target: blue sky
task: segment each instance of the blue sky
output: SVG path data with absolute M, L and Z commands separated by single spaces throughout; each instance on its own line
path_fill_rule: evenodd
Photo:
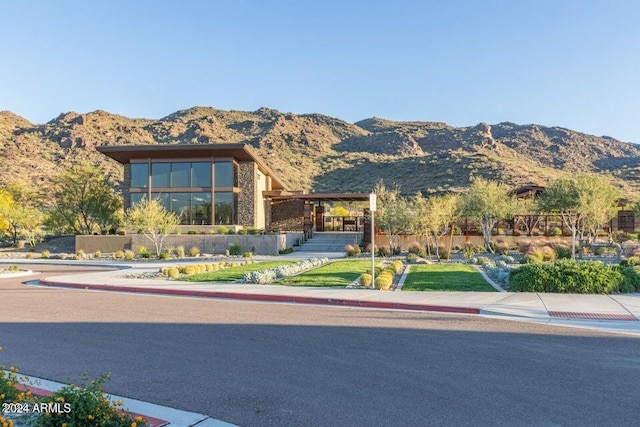
M 98 109 L 133 117 L 161 118 L 177 110 L 197 105 L 252 111 L 263 106 L 294 113 L 322 113 L 353 122 L 373 116 L 397 120 L 443 121 L 456 126 L 507 121 L 565 127 L 597 135 L 608 135 L 624 141 L 640 143 L 640 4 L 636 0 L 473 1 L 251 1 L 245 0 L 211 1 L 34 1 L 0 0 L 0 110 L 10 110 L 36 123 L 43 123 L 66 111 L 88 112 Z

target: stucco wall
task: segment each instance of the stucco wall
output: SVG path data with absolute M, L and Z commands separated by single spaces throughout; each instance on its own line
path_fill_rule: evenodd
M 130 235 L 120 236 L 108 236 L 80 235 L 75 236 L 75 245 L 76 251 L 81 249 L 87 253 L 93 253 L 97 251 L 100 251 L 104 253 L 112 253 L 121 250 L 131 249 L 132 245 L 132 238 Z
M 131 179 L 131 165 L 127 163 L 124 164 L 123 187 L 123 202 L 125 210 L 131 207 L 130 193 Z

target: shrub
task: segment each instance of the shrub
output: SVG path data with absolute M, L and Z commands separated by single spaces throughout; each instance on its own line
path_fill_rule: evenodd
M 560 236 L 562 235 L 562 231 L 561 228 L 557 227 L 550 227 L 549 231 L 549 235 L 554 236 Z
M 230 230 L 229 228 L 226 234 L 228 235 L 232 235 L 236 234 L 236 233 L 235 229 L 231 228 Z
M 197 234 L 195 230 L 188 230 L 187 234 L 189 235 L 193 235 Z
M 246 235 L 248 234 L 248 230 L 243 228 L 243 229 L 238 230 L 237 234 L 242 235 Z
M 179 270 L 176 268 L 170 268 L 169 270 L 168 268 L 167 276 L 170 278 L 175 278 L 179 277 Z
M 200 251 L 198 247 L 197 247 L 194 246 L 189 249 L 189 254 L 191 257 L 195 257 L 199 255 L 200 253 Z
M 184 269 L 184 274 L 188 275 L 192 275 L 195 274 L 197 270 L 196 270 L 195 266 L 186 266 Z
M 133 251 L 128 249 L 124 251 L 124 259 L 129 260 L 133 260 L 135 257 L 135 255 Z
M 609 266 L 601 262 L 566 260 L 562 260 L 554 263 L 529 264 L 513 270 L 510 274 L 509 281 L 512 290 L 528 292 L 588 293 L 608 293 L 621 291 L 628 292 L 632 289 L 638 290 L 640 282 L 635 271 L 629 271 L 629 267 Z
M 283 249 L 278 250 L 279 254 L 288 254 L 293 253 L 293 248 L 285 248 Z
M 450 257 L 450 253 L 449 249 L 443 246 L 439 246 L 438 249 L 439 258 L 442 260 L 448 260 Z
M 371 286 L 372 278 L 371 274 L 365 274 L 362 274 L 359 279 L 359 284 L 362 286 L 367 287 Z
M 180 258 L 184 258 L 185 256 L 185 250 L 184 246 L 180 245 L 182 246 L 178 246 L 175 250 L 176 257 Z
M 382 275 L 375 278 L 375 287 L 380 290 L 390 290 L 392 283 L 392 279 L 388 277 Z
M 97 426 L 126 427 L 135 426 L 142 427 L 147 425 L 145 420 L 140 416 L 134 417 L 121 409 L 122 402 L 113 402 L 105 395 L 104 383 L 111 377 L 107 374 L 91 382 L 88 386 L 72 385 L 64 386 L 49 396 L 41 398 L 41 402 L 48 405 L 64 402 L 63 405 L 67 405 L 72 409 L 67 412 L 63 411 L 48 413 L 37 418 L 36 424 L 41 427 L 57 427 L 62 425 L 73 426 L 84 426 L 93 425 Z
M 102 254 L 100 250 L 98 250 L 94 252 L 94 256 L 95 258 L 99 258 L 103 255 Z
M 472 245 L 466 244 L 462 249 L 462 251 L 464 255 L 467 262 L 471 262 L 476 253 L 476 248 Z
M 9 266 L 8 270 L 11 272 L 15 272 L 19 271 L 19 267 L 16 265 L 13 265 Z
M 571 258 L 571 252 L 569 248 L 564 246 L 563 246 L 558 245 L 554 247 L 554 250 L 558 259 L 567 259 Z
M 138 250 L 138 254 L 143 258 L 151 258 L 151 254 L 149 250 L 144 246 L 139 246 Z
M 84 250 L 83 249 L 79 249 L 76 251 L 76 255 L 80 258 L 84 257 L 86 254 Z
M 251 258 L 253 255 L 254 254 L 250 251 L 247 251 L 242 254 L 244 258 Z
M 119 250 L 113 253 L 113 257 L 116 259 L 122 259 L 124 256 L 124 252 Z
M 495 252 L 500 255 L 508 255 L 510 248 L 508 243 L 504 241 L 497 241 L 495 245 Z
M 212 264 L 211 265 L 211 271 L 216 271 L 220 269 L 220 265 L 216 263 Z
M 42 251 L 40 255 L 42 259 L 48 259 L 50 256 L 50 251 L 45 249 L 45 250 Z
M 542 246 L 544 247 L 540 248 L 540 252 L 544 261 L 553 261 L 556 259 L 557 255 L 555 251 L 555 250 L 548 246 Z
M 387 257 L 391 255 L 391 249 L 387 246 L 383 246 L 378 249 L 378 255 L 383 257 Z
M 241 248 L 240 244 L 236 243 L 231 243 L 228 248 L 230 256 L 231 255 L 240 255 L 241 253 Z
M 249 234 L 254 235 L 258 235 L 262 233 L 262 230 L 258 229 L 250 229 L 249 232 Z
M 538 264 L 543 262 L 543 258 L 541 256 L 534 254 L 530 253 L 525 255 L 524 255 L 520 262 L 523 264 Z
M 158 255 L 158 259 L 163 260 L 164 260 L 168 259 L 169 255 L 168 251 L 163 251 Z
M 636 256 L 632 256 L 630 257 L 625 259 L 620 262 L 620 265 L 623 266 L 632 267 L 640 265 L 640 257 Z
M 354 251 L 353 246 L 354 245 L 348 244 L 346 246 L 345 244 L 344 250 L 347 256 L 352 256 L 354 255 Z
M 409 253 L 406 258 L 406 260 L 408 263 L 412 263 L 416 262 L 416 261 L 418 257 L 419 256 L 414 253 Z
M 409 245 L 408 250 L 408 254 L 413 254 L 420 257 L 424 257 L 425 256 L 425 252 L 423 247 L 422 246 L 419 242 L 413 242 Z

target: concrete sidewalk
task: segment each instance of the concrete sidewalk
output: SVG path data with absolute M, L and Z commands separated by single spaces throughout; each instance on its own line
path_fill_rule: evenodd
M 40 285 L 106 291 L 113 291 L 189 297 L 212 298 L 354 307 L 472 314 L 516 320 L 529 321 L 629 333 L 640 336 L 640 294 L 612 295 L 596 295 L 490 292 L 422 292 L 402 291 L 386 292 L 364 289 L 338 289 L 283 286 L 182 282 L 161 280 L 121 278 L 123 270 L 40 278 Z M 160 264 L 127 269 L 125 274 L 156 272 Z

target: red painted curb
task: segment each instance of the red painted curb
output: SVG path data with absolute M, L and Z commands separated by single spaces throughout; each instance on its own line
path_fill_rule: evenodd
M 89 285 L 68 283 L 52 282 L 40 279 L 39 284 L 54 287 L 108 291 L 140 293 L 160 295 L 172 295 L 211 298 L 245 300 L 250 301 L 282 302 L 304 304 L 342 306 L 369 308 L 441 312 L 468 314 L 480 314 L 480 309 L 476 308 L 449 306 L 414 304 L 391 302 L 383 302 L 342 299 L 307 297 L 284 295 L 250 294 L 235 292 L 200 291 L 176 289 L 144 288 L 132 286 L 115 286 L 102 284 L 98 285 Z

